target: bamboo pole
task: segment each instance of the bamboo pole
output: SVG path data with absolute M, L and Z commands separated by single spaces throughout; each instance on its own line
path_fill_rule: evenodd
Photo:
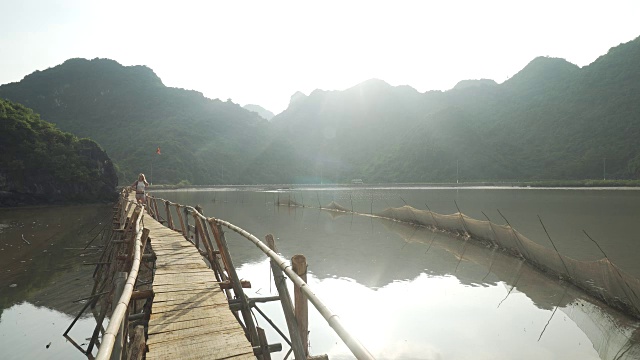
M 203 240 L 211 253 L 211 258 L 209 259 L 211 267 L 214 271 L 214 273 L 218 282 L 226 281 L 227 277 L 223 273 L 222 267 L 220 265 L 218 259 L 219 250 L 216 251 L 211 239 L 210 230 L 211 225 L 207 222 L 199 218 L 198 220 L 202 229 L 203 235 Z
M 194 219 L 194 237 L 195 247 L 199 249 L 201 233 L 198 229 L 199 217 L 201 213 L 202 215 L 202 210 L 198 204 L 195 208 L 195 210 L 192 214 L 192 215 Z M 205 248 L 206 250 L 206 246 L 205 244 Z
M 168 200 L 165 200 L 165 209 L 167 216 L 167 225 L 169 229 L 174 230 L 174 226 L 172 218 L 172 216 Z
M 108 326 L 102 338 L 102 343 L 95 360 L 105 360 L 111 357 L 116 340 L 117 333 L 123 321 L 127 311 L 129 302 L 136 282 L 141 259 L 141 241 L 142 231 L 140 231 L 141 221 L 144 213 L 140 213 L 137 219 L 135 219 L 137 235 L 135 239 L 136 243 L 134 247 L 134 257 L 132 267 L 125 283 L 123 291 L 113 312 Z
M 184 209 L 185 228 L 185 232 L 183 232 L 183 236 L 189 241 L 191 241 L 190 238 L 189 218 L 189 208 L 185 206 Z
M 219 248 L 220 255 L 229 267 L 227 272 L 231 281 L 236 298 L 240 299 L 243 307 L 241 311 L 247 331 L 247 337 L 253 347 L 259 345 L 259 341 L 257 332 L 250 309 L 247 298 L 244 293 L 242 286 L 237 274 L 230 255 L 224 234 L 222 231 L 219 234 L 221 248 Z
M 180 206 L 179 204 L 175 204 L 176 208 L 176 212 L 179 219 L 182 232 L 183 236 L 186 234 L 185 226 L 182 214 L 180 210 Z
M 353 336 L 347 331 L 337 315 L 332 312 L 311 290 L 308 286 L 290 267 L 287 260 L 284 259 L 254 236 L 243 229 L 237 226 L 225 221 L 217 219 L 210 219 L 236 232 L 255 244 L 261 250 L 272 259 L 274 260 L 278 267 L 284 271 L 294 284 L 300 285 L 302 291 L 308 299 L 325 319 L 352 352 L 358 359 L 374 359 L 367 349 Z
M 124 344 L 124 321 L 121 321 L 118 327 L 118 331 L 116 337 L 110 359 L 113 360 L 117 360 L 121 359 L 122 352 Z M 113 301 L 114 304 L 118 302 L 122 294 L 127 276 L 127 272 L 118 272 L 115 277 L 115 283 L 114 287 L 115 289 Z
M 194 219 L 196 228 L 196 239 L 201 238 L 207 253 L 207 257 L 210 263 L 213 264 L 215 255 L 213 250 L 211 246 L 207 240 L 205 233 L 205 228 L 203 227 L 202 220 L 198 217 L 194 215 Z M 197 242 L 196 244 L 196 248 L 199 248 Z
M 156 217 L 155 217 L 158 222 L 161 222 L 161 219 L 157 204 L 157 201 L 155 197 L 153 199 L 153 204 L 154 210 Z
M 222 231 L 219 224 L 216 223 L 214 218 L 209 218 L 208 221 L 213 233 L 219 252 L 222 247 L 221 235 Z M 229 265 L 227 262 L 225 257 L 220 252 L 224 268 L 224 269 L 228 275 L 229 273 Z
M 300 286 L 294 285 L 294 292 L 295 316 L 297 323 L 297 325 L 305 355 L 305 358 L 309 356 L 308 335 L 308 303 L 306 298 L 302 292 Z M 293 271 L 306 283 L 307 279 L 307 264 L 305 256 L 300 254 L 292 256 L 291 263 Z
M 271 265 L 275 284 L 279 294 L 291 341 L 291 346 L 293 350 L 295 359 L 306 359 L 306 352 L 300 334 L 294 311 L 293 305 L 285 282 L 286 280 L 282 270 L 272 258 Z M 276 251 L 275 241 L 272 234 L 267 234 L 265 239 L 270 250 Z
M 373 359 L 373 357 L 365 347 L 353 336 L 345 329 L 338 316 L 331 311 L 311 290 L 308 286 L 291 268 L 288 261 L 284 259 L 254 236 L 241 228 L 226 221 L 213 218 L 206 218 L 210 225 L 217 243 L 221 238 L 222 242 L 219 246 L 221 257 L 224 263 L 229 258 L 229 264 L 225 263 L 225 266 L 229 265 L 229 274 L 232 279 L 237 277 L 229 256 L 221 226 L 224 226 L 236 232 L 253 243 L 262 251 L 271 258 L 276 267 L 283 271 L 292 281 L 296 285 L 300 286 L 302 292 L 306 297 L 314 306 L 345 344 L 358 359 Z M 243 307 L 247 300 L 238 281 L 232 281 L 236 295 L 243 303 Z M 249 322 L 245 316 L 247 324 L 246 328 L 255 330 L 250 312 L 247 308 Z M 188 214 L 189 209 L 194 210 L 194 208 L 189 206 L 185 206 L 185 214 Z M 188 222 L 185 228 L 189 231 Z M 188 221 L 188 216 L 184 216 Z M 235 291 L 237 286 L 239 291 Z M 257 339 L 257 334 L 255 334 L 255 339 Z M 301 355 L 300 359 L 304 359 Z

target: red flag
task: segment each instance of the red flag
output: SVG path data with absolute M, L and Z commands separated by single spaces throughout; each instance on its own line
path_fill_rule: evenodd
M 158 147 L 156 151 L 156 154 L 160 155 L 161 153 L 160 147 Z

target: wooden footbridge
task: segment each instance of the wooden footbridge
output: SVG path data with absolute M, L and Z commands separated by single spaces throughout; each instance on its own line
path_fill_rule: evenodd
M 282 344 L 267 342 L 264 330 L 254 324 L 254 310 L 260 314 L 276 331 L 290 348 L 284 359 L 292 353 L 296 359 L 327 358 L 327 355 L 312 357 L 308 351 L 307 308 L 310 301 L 358 359 L 373 359 L 372 355 L 343 327 L 338 317 L 321 302 L 306 283 L 306 261 L 302 255 L 296 255 L 290 262 L 277 255 L 272 235 L 266 235 L 267 245 L 241 228 L 220 219 L 205 217 L 199 209 L 148 196 L 145 205 L 135 203 L 133 195 L 124 189 L 114 209 L 113 231 L 106 241 L 103 254 L 94 271 L 94 288 L 84 307 L 63 335 L 89 358 L 93 358 L 96 347 L 98 359 L 271 359 L 271 352 L 282 351 Z M 223 227 L 236 232 L 253 243 L 271 259 L 271 266 L 279 295 L 274 297 L 248 298 L 242 288 L 250 287 L 250 283 L 239 279 L 226 243 Z M 98 321 L 86 350 L 66 335 L 77 320 L 89 307 Z M 280 300 L 286 320 L 288 336 L 281 330 L 258 308 L 257 303 Z M 294 283 L 295 302 L 290 298 L 285 281 L 286 277 Z M 102 326 L 108 313 L 110 317 L 106 329 Z

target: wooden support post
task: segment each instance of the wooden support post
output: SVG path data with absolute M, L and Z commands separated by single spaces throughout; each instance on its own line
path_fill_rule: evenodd
M 123 211 L 122 210 L 121 215 L 119 223 L 119 229 L 121 229 L 125 228 L 126 224 L 126 221 L 129 210 L 132 205 L 132 203 L 130 202 L 124 202 L 126 200 L 123 200 L 123 203 L 122 207 Z
M 155 211 L 153 205 L 153 198 L 148 194 L 145 195 L 146 207 L 147 211 L 150 216 L 155 219 L 156 217 Z
M 146 342 L 145 337 L 144 328 L 141 324 L 135 327 L 133 339 L 130 349 L 129 353 L 128 360 L 141 360 L 145 353 Z
M 189 241 L 191 241 L 190 238 L 189 217 L 189 211 L 187 207 L 185 205 L 184 209 L 185 227 L 183 234 L 184 237 Z
M 167 219 L 167 226 L 170 228 L 168 229 L 174 230 L 174 226 L 171 212 L 169 202 L 168 200 L 165 200 L 165 207 Z
M 196 239 L 201 238 L 204 246 L 207 253 L 207 257 L 210 263 L 213 264 L 215 255 L 210 243 L 207 241 L 207 237 L 205 234 L 206 229 L 205 229 L 199 216 L 195 215 L 194 219 L 196 227 Z M 198 244 L 196 242 L 196 248 L 198 248 Z M 216 279 L 219 281 L 221 279 Z
M 291 345 L 293 350 L 295 359 L 306 359 L 305 351 L 298 328 L 293 309 L 293 305 L 289 294 L 282 269 L 271 259 L 271 266 L 274 278 L 275 284 L 279 294 L 291 341 Z M 277 251 L 273 235 L 269 234 L 266 237 L 267 246 L 276 253 Z
M 295 317 L 297 321 L 298 328 L 303 346 L 305 351 L 305 357 L 309 357 L 308 336 L 308 301 L 302 292 L 301 287 L 294 285 L 294 291 Z M 291 260 L 292 269 L 306 284 L 307 280 L 307 264 L 305 256 L 299 254 L 293 256 Z
M 125 238 L 126 250 L 125 249 L 126 258 L 124 267 L 124 271 L 129 272 L 131 268 L 133 262 L 133 258 L 136 234 L 135 233 L 135 221 L 131 221 L 130 227 L 126 234 L 130 236 L 130 238 Z M 131 218 L 133 219 L 137 219 L 141 212 L 142 208 L 138 206 L 135 210 Z
M 261 352 L 260 358 L 263 360 L 271 360 L 271 358 L 268 344 L 264 329 L 257 327 L 257 331 Z
M 141 240 L 141 254 L 144 254 L 145 247 L 149 237 L 150 231 L 150 229 L 146 228 L 145 227 L 142 231 Z M 142 255 L 143 259 L 145 255 Z
M 200 239 L 200 231 L 198 231 L 198 224 L 200 223 L 199 220 L 198 216 L 195 212 L 193 215 L 194 223 L 194 230 L 195 234 L 194 235 L 194 240 L 195 246 L 198 250 L 199 249 Z
M 219 232 L 219 236 L 220 246 L 219 250 L 220 254 L 224 261 L 229 267 L 227 270 L 228 274 L 233 287 L 233 291 L 236 297 L 241 300 L 243 306 L 241 311 L 247 333 L 247 337 L 252 346 L 259 346 L 259 341 L 257 331 L 255 326 L 246 295 L 244 293 L 241 282 L 234 267 L 223 232 Z
M 156 197 L 152 198 L 153 202 L 153 206 L 155 215 L 155 219 L 159 222 L 161 222 L 160 214 L 158 209 L 157 202 Z
M 114 295 L 112 303 L 117 304 L 122 294 L 128 275 L 126 272 L 118 272 L 115 277 L 114 282 Z M 111 360 L 120 360 L 122 354 L 124 343 L 124 321 L 121 322 L 118 334 L 116 338 L 111 356 Z
M 216 244 L 219 250 L 221 249 L 222 245 L 221 238 L 222 230 L 220 226 L 216 223 L 214 219 L 209 219 L 209 221 L 210 227 L 213 233 Z M 223 256 L 221 256 L 224 268 L 224 269 L 228 274 L 229 270 L 229 266 L 226 260 Z
M 132 294 L 131 299 L 132 301 L 144 299 L 149 298 L 154 296 L 154 294 L 153 290 L 142 290 L 138 291 L 134 291 Z
M 175 204 L 176 208 L 176 212 L 179 220 L 180 222 L 181 229 L 183 236 L 186 234 L 185 224 L 183 218 L 180 208 L 180 206 L 179 204 Z

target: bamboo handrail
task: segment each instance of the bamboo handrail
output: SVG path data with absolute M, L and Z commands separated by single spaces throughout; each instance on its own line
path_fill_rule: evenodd
M 301 290 L 318 311 L 325 319 L 356 357 L 358 359 L 374 359 L 367 349 L 353 336 L 349 333 L 343 325 L 338 316 L 331 311 L 311 290 L 307 284 L 294 272 L 289 262 L 270 249 L 256 237 L 241 228 L 226 221 L 218 219 L 214 219 L 215 222 L 228 228 L 234 231 L 252 242 L 267 255 L 276 262 L 276 263 L 287 275 L 293 283 L 301 288 Z
M 116 307 L 113 311 L 107 328 L 102 338 L 102 342 L 99 348 L 96 356 L 96 360 L 105 360 L 110 358 L 115 344 L 118 333 L 127 311 L 137 278 L 140 264 L 142 251 L 141 246 L 142 229 L 140 225 L 144 213 L 142 210 L 137 219 L 131 221 L 136 221 L 136 231 L 133 261 L 131 269 L 126 280 L 123 292 L 119 299 Z
M 207 221 L 213 221 L 218 224 L 227 227 L 253 243 L 276 263 L 285 273 L 294 284 L 298 286 L 307 298 L 318 311 L 356 357 L 358 359 L 374 359 L 373 355 L 353 336 L 352 336 L 344 326 L 337 315 L 332 312 L 311 290 L 306 282 L 299 277 L 292 268 L 288 261 L 280 256 L 255 236 L 243 229 L 226 221 L 214 218 L 207 219 L 204 215 L 200 214 L 194 207 L 185 205 L 185 208 L 192 212 L 196 216 Z M 159 200 L 166 201 L 164 199 Z

